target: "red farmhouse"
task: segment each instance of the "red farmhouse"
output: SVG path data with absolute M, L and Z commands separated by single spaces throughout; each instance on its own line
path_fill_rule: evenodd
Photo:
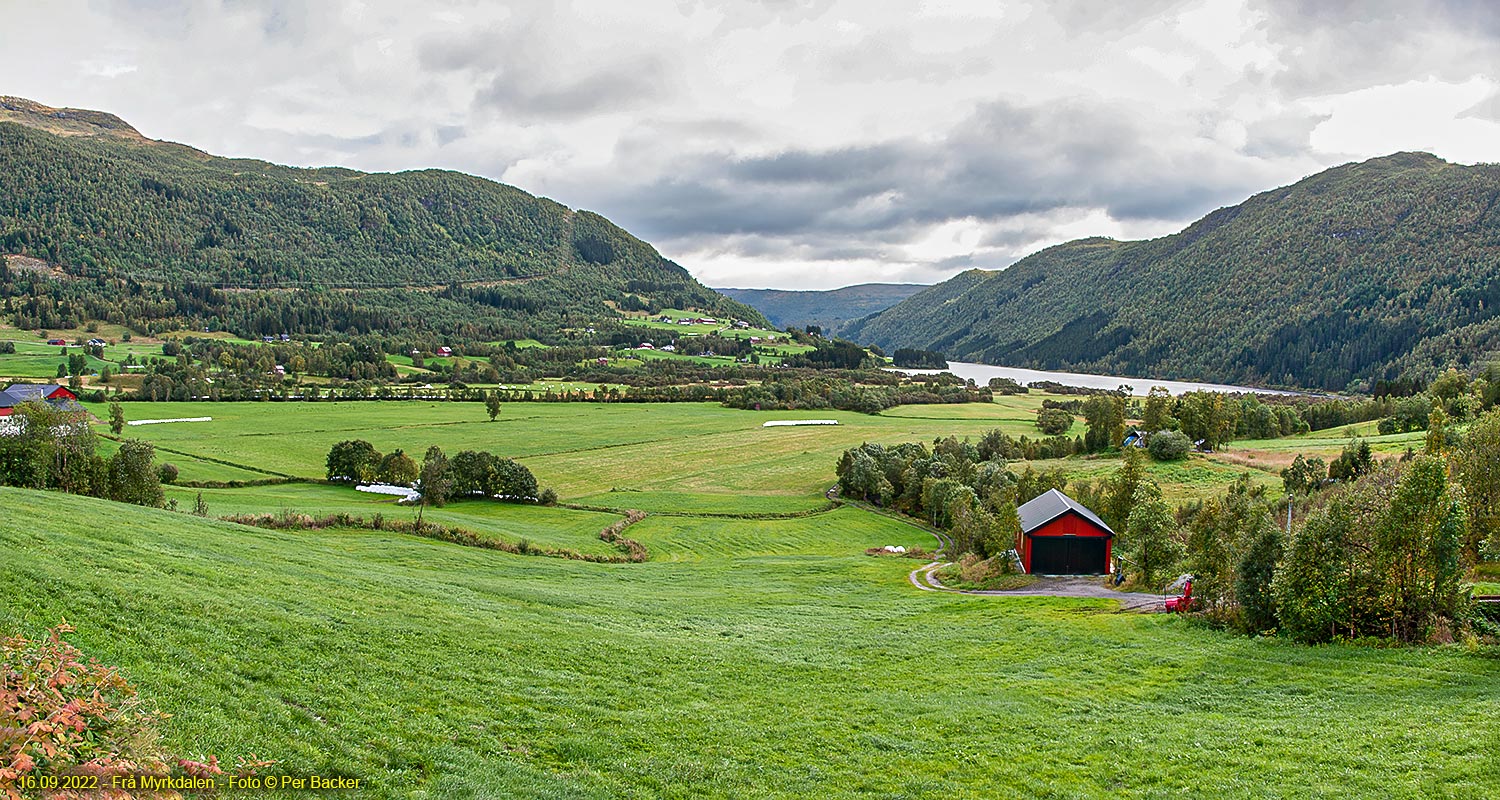
M 1110 572 L 1113 531 L 1094 512 L 1054 488 L 1018 507 L 1022 530 L 1021 559 L 1026 572 L 1036 574 L 1106 574 Z
M 78 410 L 77 397 L 70 390 L 63 386 L 40 384 L 13 384 L 0 393 L 0 416 L 8 416 L 12 414 L 16 406 L 29 401 L 44 401 L 56 407 L 68 410 Z

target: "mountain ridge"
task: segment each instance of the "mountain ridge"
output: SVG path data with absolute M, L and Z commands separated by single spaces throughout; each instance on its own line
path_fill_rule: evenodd
M 765 323 L 757 311 L 708 290 L 683 268 L 602 216 L 530 194 L 519 188 L 465 173 L 433 169 L 371 174 L 341 167 L 298 168 L 252 159 L 218 157 L 185 145 L 148 139 L 119 117 L 103 112 L 54 108 L 20 98 L 0 98 L 0 253 L 33 257 L 58 266 L 67 278 L 95 280 L 104 285 L 86 296 L 128 301 L 143 283 L 161 287 L 131 312 L 137 316 L 167 302 L 183 307 L 179 292 L 302 289 L 392 290 L 407 295 L 362 297 L 389 312 L 380 319 L 399 327 L 432 324 L 435 302 L 408 296 L 415 291 L 446 290 L 450 307 L 440 313 L 445 326 L 456 329 L 465 325 L 459 306 L 469 305 L 491 334 L 550 330 L 632 310 L 691 307 Z M 216 295 L 179 317 L 225 316 L 242 320 L 270 313 L 266 309 L 235 311 L 246 303 Z M 322 315 L 299 321 L 296 304 L 282 298 L 267 302 L 297 325 L 312 327 L 330 321 Z M 340 312 L 343 327 L 369 327 Z
M 718 292 L 755 308 L 765 314 L 778 327 L 818 325 L 826 334 L 834 335 L 846 324 L 882 310 L 926 288 L 920 284 L 861 283 L 829 290 L 802 290 L 715 288 Z
M 1340 390 L 1398 378 L 1430 376 L 1447 365 L 1470 366 L 1500 355 L 1500 322 L 1493 311 L 1500 294 L 1500 165 L 1454 165 L 1428 153 L 1400 153 L 1341 165 L 1211 212 L 1176 233 L 1150 240 L 1120 241 L 1096 237 L 1065 242 L 1031 254 L 1002 271 L 968 271 L 845 329 L 848 336 L 884 346 L 940 350 L 955 359 L 1027 367 L 1242 384 L 1281 385 Z

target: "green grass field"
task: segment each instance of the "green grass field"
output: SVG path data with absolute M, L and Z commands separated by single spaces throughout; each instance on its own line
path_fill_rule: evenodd
M 14 340 L 15 354 L 0 354 L 0 376 L 35 381 L 48 381 L 56 379 L 59 366 L 67 367 L 68 356 L 63 354 L 64 347 L 49 345 L 40 340 Z M 97 370 L 108 364 L 112 370 L 118 370 L 117 364 L 95 358 L 86 354 L 84 348 L 67 347 L 67 354 L 85 354 L 90 370 Z
M 1500 659 L 1457 646 L 1424 648 L 1306 647 L 1215 632 L 1172 617 L 1113 613 L 1111 601 L 961 596 L 917 591 L 905 579 L 915 560 L 861 556 L 866 546 L 927 544 L 914 528 L 852 508 L 797 520 L 764 521 L 652 517 L 630 529 L 654 551 L 648 564 L 601 565 L 519 556 L 370 531 L 274 532 L 56 494 L 0 488 L 0 627 L 34 634 L 66 617 L 78 630 L 70 638 L 92 655 L 119 666 L 170 718 L 163 727 L 171 749 L 190 756 L 258 754 L 289 772 L 358 776 L 369 784 L 355 797 L 532 797 L 1123 797 L 1130 798 L 1487 797 L 1500 785 L 1500 733 L 1492 716 Z
M 918 591 L 906 577 L 921 561 L 863 556 L 866 547 L 933 547 L 926 531 L 851 506 L 825 510 L 837 455 L 850 445 L 978 436 L 990 427 L 1035 437 L 1036 394 L 971 405 L 902 407 L 874 416 L 835 411 L 747 412 L 706 404 L 506 403 L 493 424 L 481 404 L 419 401 L 320 403 L 126 403 L 128 419 L 213 416 L 213 421 L 128 427 L 125 434 L 153 440 L 186 480 L 252 480 L 270 472 L 320 479 L 329 446 L 363 437 L 383 451 L 481 448 L 519 459 L 568 503 L 653 512 L 626 532 L 652 553 L 647 563 L 603 565 L 507 554 L 376 531 L 277 532 L 62 495 L 0 489 L 0 626 L 34 634 L 66 617 L 87 652 L 120 667 L 171 717 L 164 731 L 179 754 L 271 757 L 291 772 L 360 776 L 373 797 L 1287 797 L 1485 796 L 1500 783 L 1500 736 L 1490 709 L 1500 670 L 1492 649 L 1307 647 L 1218 633 L 1176 618 L 1117 613 L 1111 601 L 960 596 Z M 597 533 L 619 514 L 471 501 L 428 510 L 425 518 L 503 540 L 609 554 Z M 344 487 L 299 483 L 201 491 L 212 515 L 291 512 L 411 518 L 415 510 Z M 1173 499 L 1214 493 L 1246 471 L 1258 482 L 1280 483 L 1264 466 L 1227 460 L 1289 456 L 1297 447 L 1240 449 L 1148 468 Z M 1108 476 L 1119 459 L 1075 457 L 1042 463 L 1081 480 Z M 1326 434 L 1265 443 L 1337 450 L 1346 440 Z M 840 426 L 762 428 L 767 419 L 836 418 Z M 170 486 L 167 495 L 189 510 L 200 490 Z
M 306 478 L 322 478 L 327 450 L 340 440 L 363 438 L 385 453 L 400 447 L 416 458 L 434 443 L 448 450 L 485 449 L 520 460 L 566 500 L 612 508 L 640 507 L 644 510 L 752 514 L 804 511 L 824 504 L 823 492 L 834 483 L 833 468 L 842 450 L 867 442 L 931 441 L 949 435 L 974 439 L 996 426 L 1014 435 L 1036 436 L 1034 413 L 1013 397 L 1005 403 L 903 407 L 875 416 L 842 411 L 762 412 L 727 409 L 711 403 L 633 404 L 506 402 L 497 421 L 490 423 L 481 404 L 425 401 L 282 403 L 126 403 L 127 418 L 214 417 L 212 422 L 128 427 L 126 435 L 151 440 L 184 460 L 182 480 L 215 480 L 206 473 L 235 465 Z M 1172 499 L 1219 490 L 1243 472 L 1262 482 L 1280 481 L 1263 470 L 1195 457 L 1186 463 L 1148 465 Z M 1118 457 L 1075 457 L 1036 464 L 1082 478 L 1104 477 L 1118 466 Z M 763 428 L 767 419 L 833 418 L 839 426 Z M 215 470 L 200 468 L 177 453 L 200 457 Z
M 621 518 L 616 514 L 479 501 L 464 501 L 424 510 L 423 521 L 472 530 L 490 538 L 517 543 L 524 539 L 544 547 L 567 548 L 586 553 L 609 554 L 615 552 L 614 547 L 598 538 L 599 531 Z M 359 492 L 350 487 L 295 483 L 238 489 L 201 489 L 166 487 L 167 496 L 183 510 L 192 509 L 200 493 L 213 517 L 247 514 L 277 514 L 285 510 L 316 516 L 347 513 L 370 519 L 378 514 L 390 520 L 414 520 L 418 511 L 414 507 L 398 505 L 395 497 Z

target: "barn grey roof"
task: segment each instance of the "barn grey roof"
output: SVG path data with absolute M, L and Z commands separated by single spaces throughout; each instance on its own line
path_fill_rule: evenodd
M 1029 533 L 1056 519 L 1069 511 L 1076 512 L 1105 530 L 1114 533 L 1111 528 L 1089 509 L 1056 489 L 1053 489 L 1019 506 L 1017 510 L 1023 533 Z

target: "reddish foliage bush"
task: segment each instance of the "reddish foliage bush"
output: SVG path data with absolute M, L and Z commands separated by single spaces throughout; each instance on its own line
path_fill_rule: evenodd
M 29 640 L 19 635 L 0 640 L 0 797 L 15 800 L 25 797 L 20 786 L 28 777 L 97 776 L 97 787 L 109 787 L 111 776 L 134 775 L 212 777 L 225 774 L 215 755 L 202 762 L 179 757 L 169 765 L 159 742 L 158 726 L 167 716 L 149 708 L 117 670 L 88 657 L 61 637 L 74 629 L 65 622 L 50 630 L 45 640 Z M 47 789 L 42 795 L 50 800 L 69 800 L 73 798 L 128 800 L 144 797 L 179 797 L 173 791 L 131 791 L 100 788 L 88 790 Z M 235 774 L 243 778 L 276 763 L 250 755 L 236 760 Z
M 129 683 L 115 670 L 87 657 L 61 637 L 73 629 L 65 623 L 51 630 L 46 639 L 33 641 L 17 635 L 0 641 L 0 790 L 9 798 L 21 798 L 18 783 L 28 775 L 153 773 L 166 774 L 168 770 L 157 744 L 157 726 L 164 716 L 147 708 Z

